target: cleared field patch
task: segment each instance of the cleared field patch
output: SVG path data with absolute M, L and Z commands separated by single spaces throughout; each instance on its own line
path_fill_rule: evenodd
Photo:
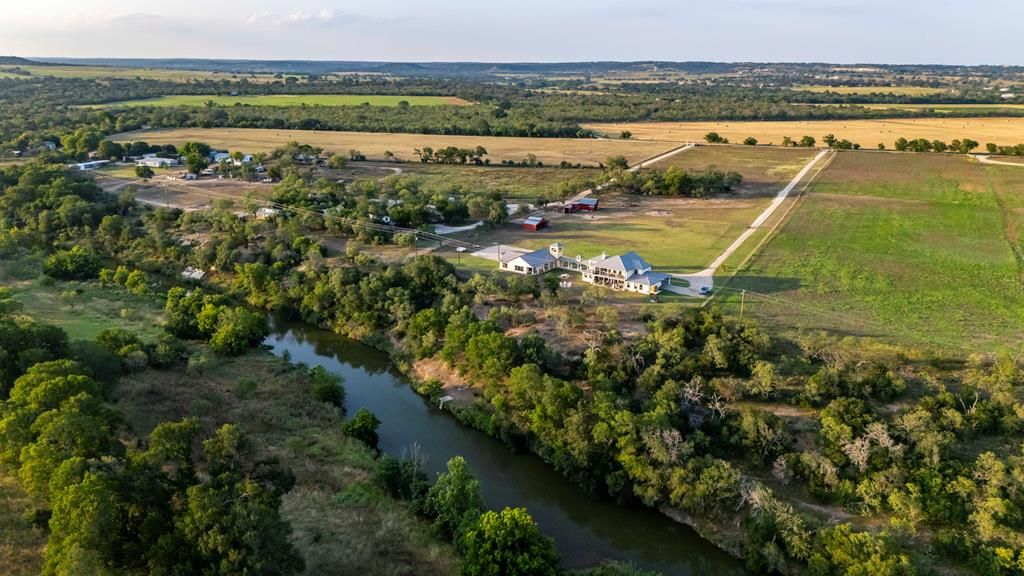
M 791 148 L 740 146 L 699 146 L 659 162 L 653 166 L 662 169 L 672 166 L 694 171 L 699 171 L 714 168 L 725 171 L 734 171 L 743 175 L 743 182 L 737 191 L 742 195 L 755 194 L 774 194 L 797 175 L 800 171 L 816 154 L 816 150 Z
M 1023 342 L 1024 315 L 1021 258 L 1024 235 L 1024 199 L 1018 193 L 1024 186 L 1024 169 L 976 164 L 955 156 L 842 153 L 820 177 L 780 231 L 719 294 L 731 311 L 736 311 L 739 290 L 747 289 L 746 312 L 769 324 L 789 329 L 819 329 L 876 337 L 896 342 L 965 350 L 990 350 Z
M 444 191 L 457 187 L 468 192 L 499 192 L 505 200 L 534 203 L 541 198 L 554 198 L 562 187 L 580 179 L 595 179 L 600 176 L 601 171 L 595 168 L 573 169 L 543 168 L 516 168 L 438 165 L 432 164 L 409 164 L 401 165 L 402 175 L 421 179 L 426 189 L 432 191 Z
M 936 94 L 954 92 L 949 88 L 942 88 L 911 86 L 841 86 L 837 87 L 833 86 L 817 85 L 798 85 L 792 87 L 793 90 L 820 93 L 830 92 L 840 94 L 890 94 L 912 96 L 932 95 Z
M 97 282 L 64 282 L 46 286 L 38 280 L 19 280 L 0 273 L 0 281 L 12 290 L 16 299 L 23 303 L 23 308 L 19 313 L 30 317 L 38 322 L 58 325 L 66 331 L 70 339 L 92 340 L 105 329 L 116 326 L 130 330 L 145 339 L 154 339 L 161 333 L 162 313 L 158 297 L 132 295 L 122 290 L 113 290 L 102 287 Z
M 173 107 L 184 106 L 203 107 L 211 103 L 218 106 L 233 106 L 237 105 L 287 107 L 302 106 L 358 106 L 366 104 L 373 106 L 396 107 L 401 101 L 413 106 L 470 105 L 468 101 L 456 97 L 444 96 L 365 95 L 355 94 L 309 94 L 307 95 L 262 95 L 240 96 L 204 95 L 177 95 L 146 99 L 122 101 L 90 106 L 96 108 L 157 107 Z
M 144 141 L 154 144 L 181 144 L 188 141 L 205 142 L 217 148 L 243 151 L 247 153 L 268 152 L 290 142 L 298 142 L 320 147 L 327 151 L 345 154 L 355 148 L 371 159 L 383 159 L 385 151 L 389 151 L 402 160 L 417 160 L 415 150 L 424 147 L 441 148 L 449 146 L 464 148 L 485 147 L 492 162 L 505 160 L 522 161 L 531 153 L 546 165 L 556 165 L 563 161 L 595 166 L 610 156 L 622 155 L 633 163 L 655 156 L 673 146 L 661 142 L 620 140 L 535 138 L 477 136 L 462 136 L 392 133 L 307 131 L 293 130 L 216 128 L 212 129 L 189 128 L 180 129 L 143 130 L 116 135 L 111 138 L 119 142 Z
M 937 112 L 959 113 L 979 111 L 990 112 L 994 110 L 1013 112 L 1024 111 L 1024 104 L 1011 104 L 1007 103 L 989 104 L 944 104 L 940 103 L 930 104 L 892 104 L 874 103 L 872 104 L 859 104 L 851 105 L 868 109 L 885 110 L 909 110 L 920 111 L 929 110 Z M 828 107 L 845 106 L 838 104 L 813 104 L 813 106 L 823 106 Z
M 970 138 L 982 143 L 992 142 L 1001 145 L 1017 145 L 1024 139 L 1024 118 L 1010 118 L 939 118 L 807 121 L 709 122 L 597 123 L 587 124 L 583 127 L 605 134 L 618 134 L 623 130 L 630 131 L 634 139 L 673 142 L 702 141 L 707 133 L 715 131 L 735 144 L 752 135 L 762 144 L 780 144 L 786 135 L 798 141 L 804 135 L 814 136 L 820 142 L 824 135 L 833 134 L 840 139 L 847 139 L 869 149 L 881 142 L 891 149 L 897 138 L 904 137 L 908 139 L 925 138 L 929 140 L 939 139 L 948 142 L 954 139 Z

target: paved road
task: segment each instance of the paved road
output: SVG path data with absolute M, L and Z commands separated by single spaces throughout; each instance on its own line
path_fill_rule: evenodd
M 675 278 L 681 279 L 689 282 L 689 287 L 669 285 L 664 288 L 668 291 L 689 296 L 700 297 L 699 290 L 703 287 L 713 288 L 714 282 L 714 275 L 720 266 L 744 244 L 775 212 L 803 179 L 822 158 L 829 154 L 830 150 L 822 150 L 801 170 L 787 186 L 780 190 L 770 204 L 736 240 L 705 269 L 694 274 L 671 274 Z

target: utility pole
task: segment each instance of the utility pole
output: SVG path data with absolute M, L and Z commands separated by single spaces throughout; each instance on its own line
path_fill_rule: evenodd
M 740 317 L 740 321 L 742 322 L 744 312 L 745 298 L 746 291 L 745 289 L 741 291 L 741 296 Z

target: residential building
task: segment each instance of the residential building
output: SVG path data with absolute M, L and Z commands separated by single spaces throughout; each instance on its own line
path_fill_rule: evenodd
M 162 168 L 175 167 L 180 165 L 179 159 L 175 158 L 165 158 L 154 155 L 147 154 L 136 162 L 137 166 L 143 166 L 153 168 Z
M 74 165 L 77 169 L 81 171 L 85 171 L 94 170 L 107 165 L 110 164 L 110 160 L 94 160 L 75 164 Z
M 580 272 L 584 282 L 609 288 L 618 291 L 625 291 L 646 294 L 658 294 L 671 277 L 666 274 L 652 271 L 652 266 L 636 253 L 632 251 L 622 255 L 609 256 L 605 254 L 586 260 L 579 256 L 572 258 L 565 257 L 562 244 L 555 243 L 546 248 L 524 253 L 516 250 L 499 247 L 499 268 L 503 271 L 528 275 L 539 275 L 558 269 Z

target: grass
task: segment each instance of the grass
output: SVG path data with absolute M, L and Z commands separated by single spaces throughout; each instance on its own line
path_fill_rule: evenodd
M 13 474 L 6 470 L 0 470 L 0 564 L 3 568 L 3 573 L 8 576 L 29 576 L 41 573 L 43 554 L 47 538 L 44 530 L 33 526 L 29 520 L 23 516 L 25 511 L 32 509 L 31 500 L 21 488 Z
M 402 100 L 414 106 L 469 105 L 469 102 L 456 97 L 440 96 L 367 95 L 358 95 L 312 94 L 310 95 L 267 95 L 245 96 L 197 95 L 177 95 L 154 98 L 114 102 L 91 107 L 98 108 L 152 107 L 205 106 L 210 102 L 218 106 L 233 106 L 238 105 L 288 107 L 301 106 L 359 106 L 365 104 L 374 106 L 397 107 Z
M 792 87 L 793 90 L 806 91 L 820 93 L 831 92 L 839 94 L 871 94 L 875 93 L 914 96 L 931 95 L 952 92 L 951 88 L 940 88 L 913 86 L 840 86 L 840 87 L 817 85 L 797 85 Z
M 455 166 L 410 163 L 402 166 L 403 174 L 421 179 L 426 190 L 442 192 L 457 186 L 469 192 L 484 192 L 497 191 L 501 193 L 502 197 L 510 201 L 535 202 L 538 197 L 555 197 L 563 183 L 579 179 L 595 179 L 600 176 L 600 170 L 593 169 L 522 168 Z
M 173 371 L 147 371 L 123 377 L 116 393 L 118 405 L 135 433 L 145 435 L 159 422 L 191 416 L 199 417 L 208 432 L 225 422 L 237 423 L 254 443 L 261 457 L 277 457 L 296 474 L 296 485 L 283 499 L 282 514 L 293 526 L 293 541 L 306 561 L 306 574 L 372 574 L 376 575 L 453 574 L 457 572 L 452 548 L 431 538 L 428 526 L 413 515 L 406 505 L 387 498 L 374 483 L 375 458 L 365 445 L 342 435 L 342 415 L 329 405 L 312 400 L 307 391 L 309 384 L 306 372 L 260 350 L 238 358 L 218 359 L 209 368 L 186 375 Z
M 115 326 L 127 329 L 139 335 L 143 340 L 151 341 L 161 334 L 162 312 L 158 296 L 134 296 L 121 289 L 113 289 L 100 286 L 98 282 L 64 282 L 48 283 L 36 278 L 26 280 L 14 278 L 9 272 L 0 272 L 0 283 L 12 289 L 16 299 L 22 302 L 23 308 L 20 313 L 30 317 L 41 323 L 54 324 L 64 329 L 72 340 L 79 339 L 92 340 L 103 330 Z M 9 262 L 3 262 L 0 269 L 8 267 Z
M 948 142 L 954 139 L 970 138 L 982 143 L 992 142 L 1002 145 L 1017 145 L 1024 139 L 1024 117 L 1010 118 L 939 118 L 848 120 L 770 121 L 742 122 L 727 121 L 711 122 L 592 123 L 584 126 L 600 133 L 617 134 L 623 130 L 632 131 L 633 138 L 639 140 L 658 140 L 666 142 L 702 141 L 707 133 L 715 132 L 735 143 L 742 142 L 744 138 L 752 136 L 762 144 L 780 144 L 786 135 L 798 141 L 804 135 L 814 136 L 820 144 L 823 136 L 830 133 L 841 139 L 847 139 L 868 148 L 875 148 L 879 142 L 892 149 L 894 141 L 901 137 L 909 139 L 924 138 L 930 140 L 939 139 Z
M 949 349 L 986 351 L 1021 345 L 1024 325 L 1024 287 L 1022 283 L 1022 235 L 1024 228 L 1024 199 L 1015 192 L 1024 186 L 1024 169 L 975 164 L 956 156 L 861 153 L 842 153 L 820 177 L 780 231 L 720 293 L 722 302 L 734 313 L 738 304 L 737 290 L 747 289 L 746 313 L 785 329 L 822 329 L 874 337 L 896 343 L 934 346 Z
M 698 147 L 672 157 L 660 163 L 659 168 L 673 165 L 693 170 L 702 170 L 712 166 L 741 172 L 746 182 L 732 195 L 709 199 L 628 196 L 618 193 L 606 193 L 601 196 L 601 210 L 595 214 L 546 214 L 552 224 L 539 232 L 529 232 L 512 223 L 493 229 L 481 229 L 458 236 L 481 245 L 503 244 L 536 250 L 556 241 L 564 243 L 567 254 L 587 258 L 606 252 L 612 254 L 635 250 L 658 270 L 673 272 L 693 272 L 703 269 L 731 244 L 767 206 L 771 197 L 789 181 L 814 156 L 811 151 L 767 148 L 725 147 Z M 494 270 L 495 262 L 463 257 L 464 266 Z
M 249 153 L 268 152 L 290 142 L 298 142 L 320 147 L 327 151 L 346 154 L 352 149 L 359 150 L 370 159 L 383 160 L 385 151 L 390 151 L 400 159 L 409 160 L 418 159 L 414 150 L 425 147 L 442 148 L 448 146 L 467 148 L 482 146 L 488 150 L 488 158 L 495 163 L 505 160 L 522 161 L 530 152 L 546 165 L 556 165 L 563 161 L 596 165 L 610 156 L 621 155 L 634 163 L 657 155 L 672 147 L 662 142 L 651 142 L 612 140 L 438 135 L 356 132 L 335 132 L 261 129 L 217 128 L 211 129 L 191 128 L 186 129 L 146 130 L 114 135 L 112 139 L 119 142 L 144 141 L 154 144 L 181 144 L 188 141 L 201 141 L 220 149 L 237 150 Z

